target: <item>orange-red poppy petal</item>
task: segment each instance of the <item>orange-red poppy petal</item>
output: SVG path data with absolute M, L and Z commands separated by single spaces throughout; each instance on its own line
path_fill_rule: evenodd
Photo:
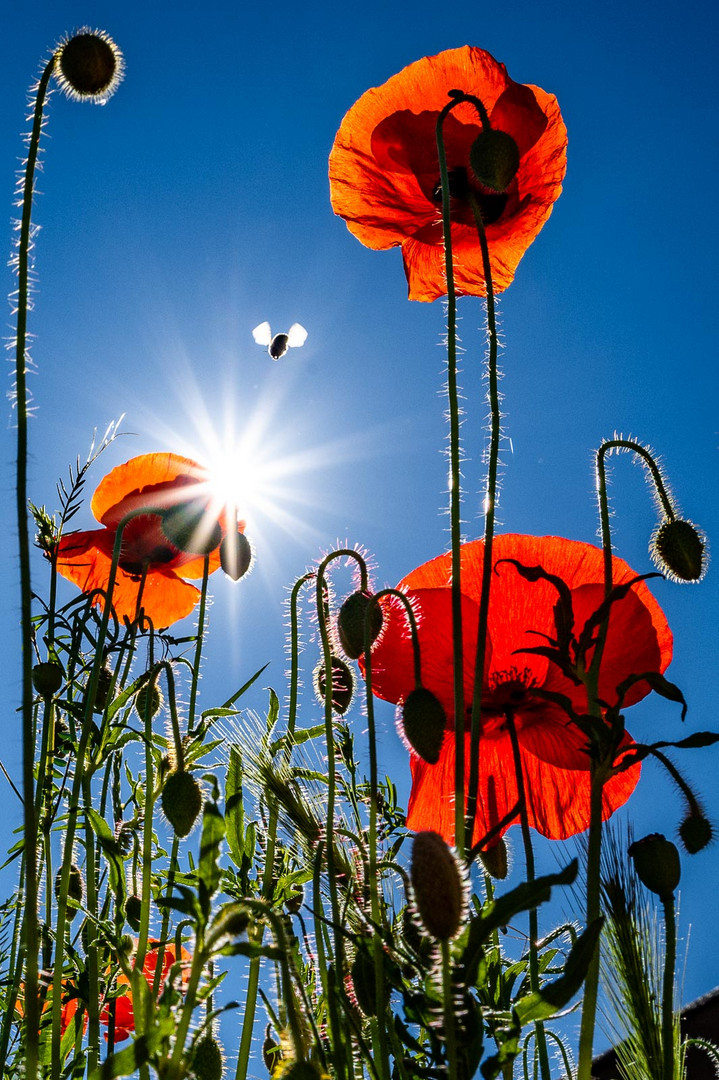
M 129 506 L 122 513 L 113 515 L 112 521 L 106 519 L 107 512 L 117 507 L 131 496 L 140 495 L 147 489 L 159 484 L 169 484 L 181 479 L 181 487 L 190 483 L 207 484 L 207 472 L 196 461 L 170 452 L 157 452 L 138 456 L 115 468 L 102 479 L 93 496 L 91 508 L 96 519 L 104 524 L 115 524 L 133 507 Z

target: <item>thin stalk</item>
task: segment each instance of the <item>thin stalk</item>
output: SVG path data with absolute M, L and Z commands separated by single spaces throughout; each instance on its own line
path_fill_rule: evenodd
M 448 1061 L 447 1076 L 448 1080 L 458 1080 L 459 1075 L 458 1070 L 455 1022 L 455 1006 L 452 988 L 452 970 L 450 945 L 448 940 L 441 940 L 442 975 L 443 1001 L 443 1032 Z
M 192 680 L 188 716 L 188 728 L 191 733 L 194 727 L 194 723 L 201 656 L 204 637 L 209 569 L 209 555 L 206 555 L 204 561 L 203 576 L 202 580 L 195 655 L 192 671 Z
M 676 922 L 674 893 L 661 897 L 663 907 L 665 930 L 665 960 L 663 977 L 662 1022 L 663 1080 L 675 1080 L 674 1014 L 674 982 L 676 958 Z
M 590 797 L 590 820 L 587 849 L 586 882 L 586 925 L 590 926 L 600 915 L 600 879 L 602 832 L 602 797 L 604 782 L 604 770 L 592 762 Z M 597 1008 L 600 966 L 600 946 L 598 942 L 585 979 L 580 1033 L 577 1080 L 591 1080 L 592 1070 L 593 1040 Z

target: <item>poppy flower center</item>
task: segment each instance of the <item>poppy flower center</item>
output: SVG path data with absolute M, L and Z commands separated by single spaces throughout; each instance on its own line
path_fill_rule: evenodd
M 127 573 L 134 576 L 141 576 L 145 569 L 169 563 L 177 557 L 177 549 L 169 545 L 162 532 L 158 515 L 147 514 L 134 519 L 124 528 L 119 566 Z
M 531 688 L 535 685 L 535 680 L 529 668 L 519 669 L 513 666 L 506 671 L 496 672 L 490 677 L 489 684 L 482 696 L 482 711 L 483 715 L 491 716 L 504 715 L 508 712 L 524 709 L 532 702 Z
M 491 225 L 500 219 L 507 203 L 507 193 L 490 192 L 470 182 L 468 171 L 465 166 L 458 166 L 449 170 L 450 214 L 452 220 L 464 223 L 474 223 L 469 202 L 469 194 L 473 194 L 477 202 L 484 225 Z M 442 206 L 442 188 L 440 178 L 433 188 L 431 199 L 438 206 Z

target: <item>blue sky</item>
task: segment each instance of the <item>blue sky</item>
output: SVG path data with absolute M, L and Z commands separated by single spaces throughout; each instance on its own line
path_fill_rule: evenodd
M 556 93 L 570 134 L 565 192 L 500 303 L 507 437 L 499 517 L 502 530 L 596 539 L 592 450 L 615 431 L 633 435 L 660 451 L 679 504 L 711 537 L 719 535 L 716 260 L 719 220 L 714 201 L 718 161 L 716 11 L 709 3 L 677 5 L 610 2 L 584 9 L 565 0 L 442 8 L 434 2 L 367 3 L 351 14 L 344 5 L 255 5 L 32 0 L 8 19 L 0 45 L 0 190 L 6 205 L 6 251 L 29 84 L 62 33 L 85 24 L 107 29 L 126 54 L 127 79 L 104 109 L 53 96 L 36 207 L 38 284 L 30 327 L 38 373 L 31 381 L 37 413 L 31 427 L 31 498 L 53 507 L 55 481 L 108 423 L 124 413 L 127 436 L 111 446 L 92 475 L 87 494 L 111 466 L 142 452 L 163 448 L 205 458 L 224 429 L 259 432 L 253 457 L 272 463 L 279 474 L 247 528 L 257 544 L 257 570 L 238 588 L 216 578 L 202 696 L 208 706 L 226 697 L 269 659 L 268 683 L 283 690 L 283 597 L 296 576 L 337 541 L 363 544 L 373 555 L 378 586 L 390 585 L 447 546 L 442 304 L 408 303 L 400 254 L 363 249 L 329 208 L 326 159 L 342 115 L 362 92 L 422 56 L 461 44 L 481 45 L 506 64 L 512 77 Z M 717 567 L 699 587 L 653 586 L 675 632 L 675 658 L 668 675 L 684 689 L 690 708 L 685 732 L 716 726 Z M 712 887 L 719 871 L 719 846 L 684 862 L 681 907 L 682 937 L 692 930 L 683 994 L 687 1001 L 719 983 Z M 461 300 L 468 537 L 480 535 L 483 429 L 481 304 Z M 612 464 L 615 547 L 637 572 L 648 572 L 647 542 L 655 523 L 652 502 L 640 471 L 623 457 Z M 18 604 L 12 501 L 14 432 L 9 404 L 2 436 L 0 494 L 8 509 L 0 549 L 1 646 L 6 657 L 15 644 Z M 638 831 L 674 834 L 681 812 L 680 801 L 658 768 L 649 764 L 628 809 Z M 631 710 L 629 728 L 637 737 L 680 738 L 677 708 L 651 698 Z M 298 320 L 309 329 L 308 343 L 276 364 L 252 340 L 251 329 L 266 318 L 279 331 Z M 3 763 L 17 776 L 20 740 L 15 718 L 20 667 L 5 661 Z M 717 751 L 679 759 L 718 822 Z M 388 708 L 380 712 L 382 765 L 407 792 L 409 769 Z M 7 788 L 0 787 L 5 826 L 18 810 Z M 36 562 L 35 586 L 43 589 L 43 566 Z M 87 506 L 76 525 L 92 526 Z

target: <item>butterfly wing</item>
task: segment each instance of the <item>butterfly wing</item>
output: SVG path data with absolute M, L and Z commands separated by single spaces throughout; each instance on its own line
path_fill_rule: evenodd
M 265 321 L 253 329 L 252 334 L 254 341 L 258 344 L 266 347 L 270 345 L 272 339 L 271 328 L 269 322 Z
M 295 323 L 290 328 L 288 332 L 288 345 L 291 347 L 301 347 L 306 341 L 308 334 L 307 330 L 300 323 Z

